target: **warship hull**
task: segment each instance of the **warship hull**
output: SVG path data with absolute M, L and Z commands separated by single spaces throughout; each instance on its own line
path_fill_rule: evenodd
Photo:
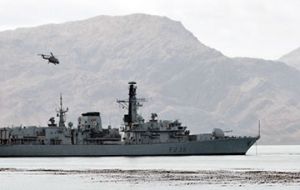
M 184 155 L 245 155 L 249 148 L 255 143 L 258 138 L 252 137 L 241 137 L 243 138 L 222 139 L 218 140 L 200 141 L 173 143 L 145 144 L 136 144 L 100 145 L 0 145 L 0 157 L 69 157 L 108 156 L 161 156 Z

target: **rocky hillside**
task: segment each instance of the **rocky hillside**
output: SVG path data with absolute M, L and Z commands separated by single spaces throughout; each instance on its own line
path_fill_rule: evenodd
M 215 127 L 221 127 L 227 130 L 232 129 L 235 134 L 257 135 L 257 122 L 261 119 L 262 129 L 262 136 L 261 143 L 272 144 L 276 143 L 287 144 L 300 143 L 300 84 L 294 81 L 300 81 L 300 71 L 288 66 L 284 63 L 257 59 L 243 58 L 228 58 L 218 51 L 208 47 L 203 44 L 179 22 L 163 17 L 138 14 L 120 17 L 100 16 L 86 20 L 59 24 L 52 24 L 31 28 L 22 28 L 11 31 L 0 32 L 0 55 L 1 61 L 0 86 L 0 122 L 1 126 L 12 124 L 34 124 L 45 125 L 49 117 L 55 115 L 55 109 L 58 105 L 60 91 L 63 93 L 65 105 L 69 106 L 68 119 L 77 124 L 77 118 L 81 112 L 92 111 L 101 111 L 104 125 L 120 126 L 124 110 L 121 110 L 115 102 L 117 98 L 127 98 L 127 81 L 134 81 L 138 83 L 138 95 L 148 99 L 141 111 L 146 120 L 152 112 L 158 112 L 161 119 L 178 119 L 190 128 L 192 132 L 209 132 Z M 36 55 L 40 53 L 47 53 L 51 51 L 60 59 L 61 64 L 56 66 L 49 64 Z
M 283 56 L 278 60 L 281 61 L 289 65 L 298 69 L 299 71 L 300 69 L 300 48 L 296 49 L 289 53 Z

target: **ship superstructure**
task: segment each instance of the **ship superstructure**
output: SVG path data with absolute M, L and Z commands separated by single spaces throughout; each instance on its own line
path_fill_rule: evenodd
M 138 114 L 138 108 L 142 106 L 142 102 L 145 102 L 145 99 L 136 97 L 136 91 L 137 87 L 135 82 L 129 82 L 129 100 L 118 100 L 117 102 L 121 104 L 128 109 L 128 114 L 124 115 L 123 121 L 125 126 L 122 130 L 124 133 L 123 139 L 125 144 L 145 144 L 164 143 L 168 143 L 183 142 L 188 141 L 190 136 L 187 127 L 181 125 L 181 124 L 178 120 L 172 121 L 167 120 L 161 121 L 163 120 L 158 120 L 158 115 L 152 112 L 150 120 L 146 122 L 142 116 Z
M 64 145 L 87 144 L 103 144 L 107 143 L 113 144 L 121 141 L 121 136 L 119 133 L 119 129 L 115 128 L 108 127 L 107 129 L 103 129 L 100 114 L 99 112 L 92 112 L 82 113 L 78 120 L 78 124 L 77 129 L 73 129 L 73 123 L 69 122 L 67 127 L 65 124 L 66 118 L 66 114 L 69 108 L 63 109 L 62 94 L 60 97 L 60 106 L 58 110 L 56 110 L 59 119 L 58 126 L 55 122 L 55 117 L 50 117 L 47 127 L 35 126 L 28 126 L 10 127 L 0 128 L 0 145 Z

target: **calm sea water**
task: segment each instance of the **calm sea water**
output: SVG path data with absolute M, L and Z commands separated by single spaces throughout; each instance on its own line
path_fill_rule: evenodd
M 248 171 L 257 171 L 280 172 L 284 171 L 300 173 L 300 145 L 286 146 L 262 146 L 253 146 L 248 152 L 246 156 L 191 156 L 169 157 L 97 157 L 77 158 L 0 158 L 0 184 L 0 189 L 6 190 L 35 189 L 70 189 L 74 190 L 81 189 L 89 190 L 100 189 L 181 189 L 279 189 L 300 189 L 300 183 L 292 183 L 287 185 L 283 183 L 265 183 L 261 184 L 253 182 L 249 183 L 241 183 L 238 179 L 236 182 L 233 180 L 227 183 L 219 183 L 215 184 L 209 180 L 196 184 L 180 183 L 181 178 L 175 179 L 157 180 L 155 175 L 165 175 L 150 172 L 154 170 L 169 171 L 213 171 L 217 172 Z M 142 170 L 142 173 L 128 173 L 127 170 Z M 103 170 L 107 170 L 108 174 L 103 174 Z M 147 178 L 142 176 L 150 173 Z M 101 175 L 96 173 L 101 170 Z M 120 169 L 115 173 L 114 169 Z M 78 173 L 71 171 L 81 171 Z M 114 181 L 109 179 L 114 177 Z M 181 179 L 187 181 L 189 179 Z

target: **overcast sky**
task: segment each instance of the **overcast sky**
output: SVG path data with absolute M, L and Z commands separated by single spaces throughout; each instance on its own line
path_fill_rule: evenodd
M 57 23 L 87 18 L 99 15 L 122 15 L 136 13 L 145 13 L 166 16 L 175 20 L 181 21 L 185 27 L 189 30 L 203 43 L 224 53 L 225 55 L 233 57 L 255 57 L 269 59 L 276 59 L 296 48 L 300 47 L 300 0 L 105 0 L 4 0 L 0 0 L 0 31 L 26 26 L 34 26 L 49 23 Z

